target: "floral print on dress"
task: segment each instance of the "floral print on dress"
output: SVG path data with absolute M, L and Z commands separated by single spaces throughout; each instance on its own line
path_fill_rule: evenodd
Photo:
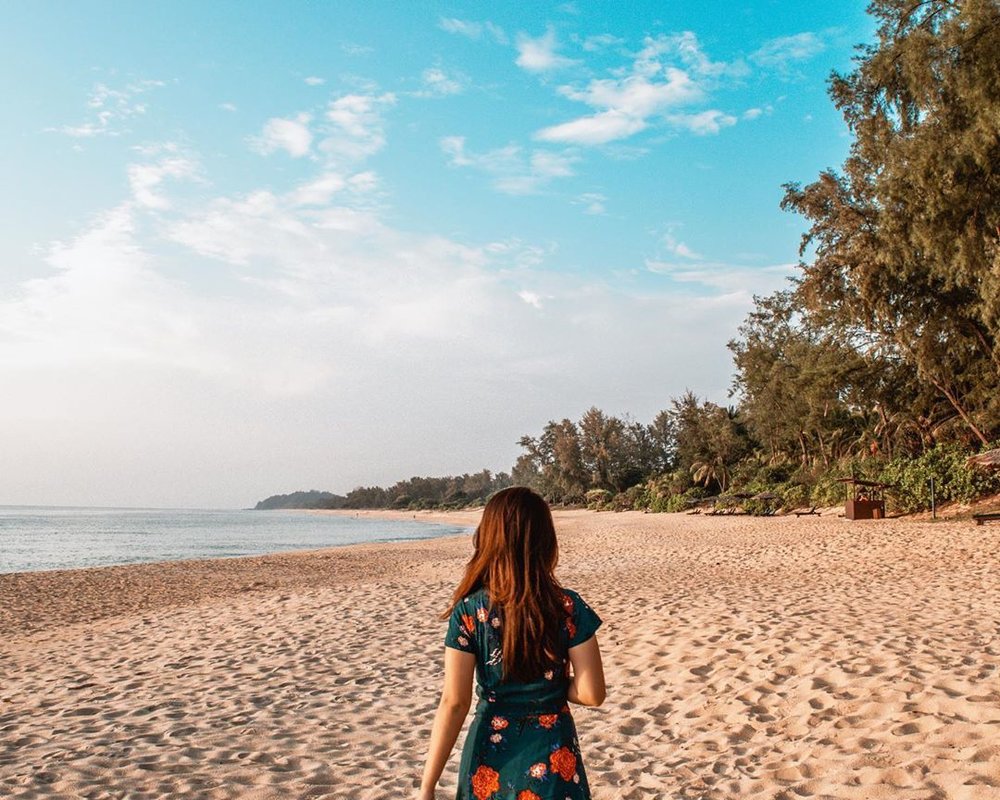
M 485 800 L 500 791 L 499 773 L 491 768 L 481 764 L 471 778 L 473 793 L 477 800 Z
M 479 702 L 463 747 L 456 798 L 460 800 L 589 800 L 591 796 L 572 714 L 566 699 L 570 666 L 567 650 L 590 639 L 601 624 L 600 618 L 575 591 L 565 589 L 562 600 L 564 613 L 562 643 L 565 651 L 556 653 L 555 663 L 534 681 L 525 683 L 502 681 L 502 611 L 491 607 L 486 591 L 478 590 L 458 603 L 450 617 L 445 645 L 476 656 L 476 679 Z

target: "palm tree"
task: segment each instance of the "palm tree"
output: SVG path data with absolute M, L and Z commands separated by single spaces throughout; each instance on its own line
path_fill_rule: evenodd
M 718 483 L 722 492 L 726 491 L 729 478 L 729 471 L 722 457 L 716 456 L 708 460 L 695 461 L 691 467 L 692 478 L 697 483 L 701 483 L 707 488 L 713 480 Z

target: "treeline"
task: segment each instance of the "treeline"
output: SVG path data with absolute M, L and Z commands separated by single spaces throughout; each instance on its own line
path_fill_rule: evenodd
M 342 507 L 356 509 L 379 509 L 383 508 L 402 509 L 458 508 L 483 504 L 491 494 L 511 485 L 511 476 L 503 472 L 493 473 L 487 469 L 477 473 L 443 477 L 414 477 L 384 488 L 379 486 L 355 488 L 347 494 Z
M 633 508 L 641 493 L 633 488 L 645 484 L 663 503 L 641 503 L 637 506 L 666 510 L 666 497 L 682 494 L 695 484 L 727 491 L 732 467 L 754 447 L 736 410 L 701 401 L 689 391 L 646 424 L 609 415 L 594 406 L 576 422 L 568 419 L 549 422 L 538 437 L 524 436 L 519 442 L 524 451 L 511 471 L 514 482 L 532 487 L 555 503 L 598 505 L 617 494 L 628 497 L 620 502 Z

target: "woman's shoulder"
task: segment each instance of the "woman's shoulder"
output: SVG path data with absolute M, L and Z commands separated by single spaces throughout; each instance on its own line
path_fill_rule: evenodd
M 479 588 L 467 594 L 459 600 L 458 605 L 468 608 L 473 607 L 477 607 L 488 603 L 488 594 L 484 588 Z
M 563 595 L 563 603 L 565 610 L 569 613 L 577 612 L 582 609 L 590 609 L 590 605 L 576 590 L 565 587 L 561 587 Z
M 568 597 L 573 601 L 582 601 L 582 597 L 576 590 L 562 586 L 561 588 L 564 598 Z

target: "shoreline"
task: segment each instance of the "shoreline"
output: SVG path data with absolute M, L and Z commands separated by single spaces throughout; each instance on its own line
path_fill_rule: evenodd
M 342 516 L 363 519 L 380 519 L 404 521 L 414 521 L 439 524 L 467 525 L 473 527 L 478 523 L 484 507 L 445 511 L 437 510 L 423 510 L 415 511 L 384 509 L 286 509 L 290 511 L 319 515 Z

